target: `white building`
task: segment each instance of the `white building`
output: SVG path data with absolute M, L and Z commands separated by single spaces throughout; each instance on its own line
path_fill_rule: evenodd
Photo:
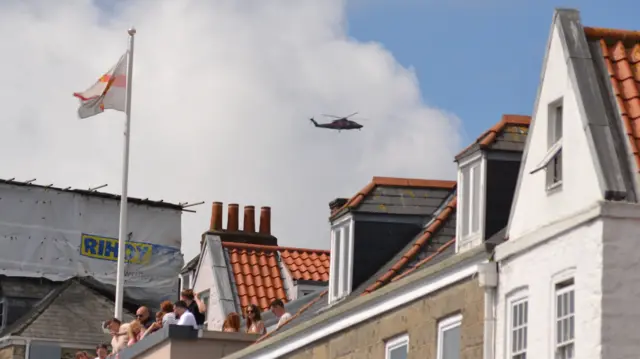
M 640 230 L 640 207 L 637 203 L 639 162 L 638 143 L 640 128 L 635 123 L 640 117 L 640 32 L 582 27 L 578 11 L 562 9 L 555 12 L 543 65 L 541 79 L 506 233 L 508 241 L 497 247 L 495 259 L 499 262 L 500 281 L 497 296 L 495 358 L 637 358 L 640 348 L 636 327 L 640 319 L 638 302 L 640 291 L 640 254 L 634 233 Z

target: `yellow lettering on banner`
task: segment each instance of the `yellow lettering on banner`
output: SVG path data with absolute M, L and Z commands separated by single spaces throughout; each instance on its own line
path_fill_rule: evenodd
M 86 234 L 82 234 L 80 251 L 81 255 L 88 257 L 112 261 L 117 261 L 118 257 L 118 239 L 110 238 Z M 152 254 L 153 245 L 146 243 L 128 242 L 124 245 L 126 246 L 125 259 L 127 263 L 144 265 L 150 263 Z

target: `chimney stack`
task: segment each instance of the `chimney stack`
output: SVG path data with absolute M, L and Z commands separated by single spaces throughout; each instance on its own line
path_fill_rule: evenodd
M 260 215 L 259 232 L 260 234 L 269 235 L 271 234 L 270 230 L 271 218 L 271 211 L 270 207 L 264 206 L 261 209 Z
M 228 214 L 227 227 L 227 231 L 236 232 L 238 231 L 239 227 L 239 205 L 235 203 L 232 203 L 228 205 Z
M 244 232 L 251 233 L 255 233 L 255 210 L 254 206 L 245 206 L 244 209 Z
M 211 231 L 222 230 L 222 220 L 223 204 L 220 202 L 213 202 L 212 209 L 210 228 Z

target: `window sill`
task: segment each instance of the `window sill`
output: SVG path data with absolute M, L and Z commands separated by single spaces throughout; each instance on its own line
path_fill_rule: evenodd
M 562 188 L 562 181 L 559 181 L 557 182 L 547 186 L 546 189 L 547 194 L 550 195 L 559 192 Z

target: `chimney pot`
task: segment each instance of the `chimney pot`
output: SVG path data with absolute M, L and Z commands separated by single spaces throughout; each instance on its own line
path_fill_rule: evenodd
M 271 220 L 271 211 L 270 207 L 264 206 L 261 209 L 260 215 L 259 232 L 260 234 L 269 235 L 271 234 L 270 230 Z
M 223 206 L 222 202 L 213 202 L 212 207 L 212 211 L 210 225 L 210 230 L 212 231 L 221 230 L 222 228 L 222 216 Z
M 255 233 L 255 210 L 254 206 L 245 206 L 244 209 L 244 232 L 251 233 Z
M 239 228 L 239 205 L 235 203 L 232 203 L 228 205 L 228 214 L 227 227 L 227 231 L 233 232 L 237 232 Z

